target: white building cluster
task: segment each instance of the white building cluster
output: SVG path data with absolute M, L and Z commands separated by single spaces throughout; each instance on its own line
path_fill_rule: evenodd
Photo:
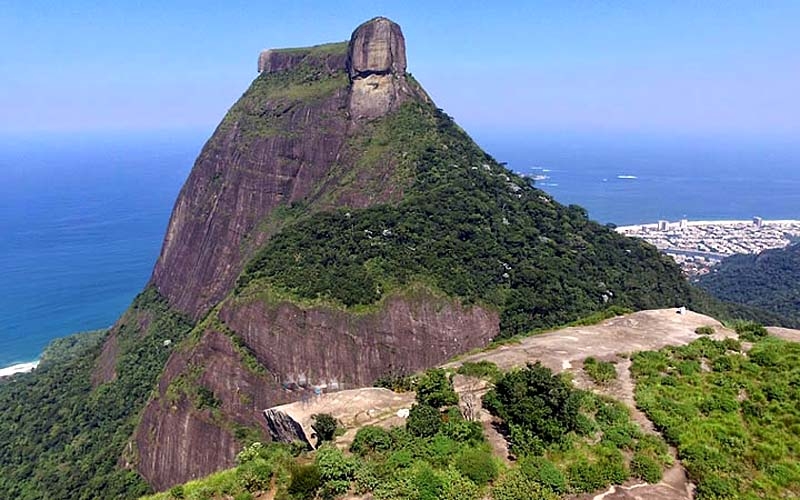
M 724 221 L 689 221 L 685 219 L 677 222 L 661 220 L 656 223 L 617 227 L 617 231 L 622 234 L 643 239 L 674 258 L 690 276 L 704 273 L 724 257 L 735 254 L 757 254 L 766 249 L 781 248 L 800 240 L 800 220 L 764 220 L 758 216 L 750 220 Z

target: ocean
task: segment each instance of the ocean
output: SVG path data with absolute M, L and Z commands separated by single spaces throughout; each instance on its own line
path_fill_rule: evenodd
M 209 132 L 48 136 L 25 139 L 0 138 L 0 280 L 0 368 L 35 360 L 51 339 L 77 332 L 110 327 L 147 281 L 158 253 L 174 200 Z M 496 158 L 518 172 L 538 176 L 537 185 L 563 203 L 576 203 L 588 209 L 591 218 L 620 225 L 668 219 L 746 219 L 757 215 L 767 219 L 800 219 L 800 147 L 783 144 L 749 144 L 738 141 L 659 140 L 624 137 L 546 136 L 538 135 L 503 136 L 476 133 L 479 143 Z
M 0 368 L 36 360 L 51 339 L 77 332 L 105 328 L 112 325 L 146 283 L 157 256 L 174 200 L 204 140 L 202 133 L 165 134 L 44 136 L 33 138 L 0 138 L 0 281 Z

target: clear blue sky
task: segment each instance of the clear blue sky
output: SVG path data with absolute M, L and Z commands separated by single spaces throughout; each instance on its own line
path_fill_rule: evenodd
M 386 15 L 401 24 L 407 39 L 409 68 L 441 106 L 472 132 L 641 132 L 659 134 L 800 137 L 800 2 L 795 0 L 657 1 L 440 1 L 200 1 L 0 0 L 0 132 L 189 129 L 211 130 L 256 75 L 256 56 L 262 48 L 306 45 L 346 39 L 357 24 L 376 15 Z

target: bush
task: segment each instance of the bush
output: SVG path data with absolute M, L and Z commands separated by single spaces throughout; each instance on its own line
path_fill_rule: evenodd
M 420 462 L 416 467 L 415 473 L 413 479 L 413 483 L 418 493 L 418 500 L 439 500 L 444 484 L 428 463 Z
M 317 446 L 320 446 L 323 442 L 328 442 L 333 440 L 338 426 L 338 422 L 332 415 L 325 413 L 312 415 L 312 428 L 316 434 L 317 438 Z
M 471 448 L 467 448 L 460 453 L 455 460 L 455 467 L 462 475 L 468 478 L 478 486 L 483 486 L 496 478 L 498 471 L 497 464 L 492 456 L 491 452 L 485 449 Z
M 178 499 L 182 499 L 185 497 L 185 493 L 184 486 L 182 485 L 178 485 L 173 487 L 169 490 L 169 494 L 171 498 Z
M 725 500 L 738 497 L 739 491 L 735 483 L 729 479 L 724 478 L 712 473 L 705 476 L 698 484 L 695 492 L 697 500 Z
M 256 458 L 240 465 L 236 470 L 237 482 L 245 489 L 250 492 L 267 489 L 269 485 L 272 475 L 272 469 L 267 461 L 261 458 Z
M 556 500 L 558 496 L 544 487 L 533 479 L 525 475 L 519 468 L 515 468 L 508 471 L 494 486 L 491 491 L 493 500 L 529 500 L 533 499 L 544 500 Z
M 415 389 L 415 381 L 412 376 L 402 373 L 391 373 L 382 375 L 374 382 L 374 386 L 388 389 L 400 393 L 411 391 Z
M 356 462 L 350 457 L 345 456 L 341 450 L 331 445 L 325 445 L 316 452 L 315 460 L 315 464 L 318 470 L 320 478 L 324 481 L 351 480 L 356 468 Z
M 474 500 L 478 498 L 480 493 L 480 488 L 467 478 L 454 469 L 449 469 L 441 474 L 442 484 L 442 490 L 439 498 L 442 500 Z
M 584 360 L 583 368 L 587 375 L 597 384 L 605 384 L 617 378 L 616 366 L 612 362 L 598 361 L 593 357 L 589 357 Z
M 582 492 L 589 493 L 600 489 L 606 486 L 606 482 L 600 469 L 585 458 L 581 459 L 571 464 L 568 468 L 567 473 L 569 485 L 572 490 L 576 492 Z
M 559 376 L 553 375 L 552 371 L 538 363 L 528 364 L 525 369 L 512 371 L 505 374 L 498 380 L 496 386 L 484 396 L 483 403 L 490 413 L 502 419 L 510 431 L 512 425 L 517 426 L 526 434 L 530 434 L 545 443 L 557 442 L 564 434 L 577 428 L 577 418 L 581 400 L 581 394 L 573 389 L 571 385 Z
M 695 333 L 699 335 L 712 335 L 716 332 L 715 331 L 714 327 L 709 325 L 705 325 L 696 328 Z
M 413 435 L 419 437 L 430 437 L 438 433 L 441 427 L 442 422 L 440 413 L 436 408 L 423 404 L 415 404 L 411 409 L 406 424 L 407 430 Z
M 655 484 L 661 481 L 663 472 L 659 462 L 647 454 L 638 452 L 633 455 L 630 464 L 631 472 L 633 476 L 650 484 Z
M 288 491 L 292 496 L 301 500 L 309 500 L 313 499 L 321 485 L 322 482 L 319 470 L 315 464 L 307 465 L 295 465 L 291 470 L 291 477 Z
M 493 382 L 499 378 L 502 374 L 502 373 L 496 364 L 486 360 L 482 360 L 478 362 L 465 362 L 457 369 L 457 373 L 466 376 L 485 379 L 491 382 Z
M 479 422 L 467 421 L 462 418 L 456 419 L 452 418 L 443 423 L 440 431 L 450 438 L 458 442 L 467 443 L 474 443 L 483 442 L 485 439 L 482 426 Z
M 445 371 L 440 368 L 435 368 L 426 371 L 418 380 L 416 386 L 416 399 L 419 404 L 437 408 L 454 405 L 458 403 L 458 397 L 453 388 L 452 382 Z
M 324 483 L 319 490 L 318 497 L 322 500 L 332 500 L 348 492 L 350 485 L 350 481 L 344 480 L 332 480 Z
M 364 456 L 376 452 L 380 453 L 389 451 L 393 448 L 394 442 L 393 436 L 389 432 L 382 428 L 375 426 L 365 426 L 358 430 L 350 447 L 350 452 L 360 456 Z
M 243 464 L 260 457 L 262 457 L 262 453 L 265 449 L 264 445 L 260 442 L 255 442 L 250 445 L 246 447 L 237 455 L 236 459 L 238 464 Z
M 542 457 L 526 457 L 520 461 L 519 468 L 525 476 L 535 481 L 555 493 L 565 493 L 567 488 L 567 481 L 562 472 L 550 461 Z
M 743 321 L 739 321 L 734 324 L 734 328 L 736 332 L 742 340 L 754 342 L 769 335 L 767 331 L 762 325 L 753 322 Z

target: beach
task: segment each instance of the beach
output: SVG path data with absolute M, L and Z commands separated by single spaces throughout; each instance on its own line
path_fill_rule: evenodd
M 27 373 L 32 371 L 39 365 L 39 361 L 17 364 L 3 368 L 0 368 L 0 378 L 6 377 L 20 373 Z

